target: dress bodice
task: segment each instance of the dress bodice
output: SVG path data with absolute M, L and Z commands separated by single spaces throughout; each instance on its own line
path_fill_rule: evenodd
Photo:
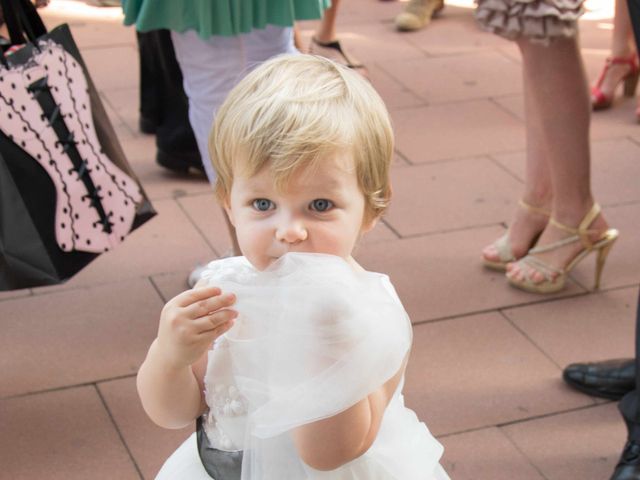
M 412 342 L 411 324 L 394 289 L 386 275 L 369 272 L 354 272 L 352 267 L 338 257 L 310 254 L 288 254 L 266 272 L 255 272 L 244 258 L 215 261 L 205 278 L 225 292 L 235 292 L 237 299 L 234 307 L 239 313 L 235 326 L 216 341 L 209 353 L 205 379 L 205 398 L 209 409 L 202 423 L 212 448 L 227 451 L 243 450 L 242 478 L 296 478 L 344 480 L 353 478 L 419 480 L 448 480 L 438 463 L 443 449 L 411 410 L 405 407 L 402 393 L 403 377 L 386 409 L 376 440 L 365 454 L 333 471 L 321 472 L 308 467 L 299 457 L 289 434 L 295 428 L 342 412 L 383 384 L 401 369 Z

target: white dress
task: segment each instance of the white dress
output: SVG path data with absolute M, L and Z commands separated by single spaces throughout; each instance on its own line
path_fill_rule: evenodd
M 205 380 L 205 396 L 209 411 L 205 414 L 204 425 L 211 447 L 226 451 L 243 451 L 242 480 L 318 479 L 323 480 L 450 480 L 438 462 L 444 449 L 412 411 L 405 407 L 402 393 L 403 377 L 387 407 L 376 439 L 364 454 L 332 471 L 317 471 L 300 460 L 291 438 L 291 431 L 295 428 L 342 412 L 378 388 L 398 372 L 410 348 L 412 337 L 410 321 L 387 276 L 371 272 L 357 272 L 344 260 L 331 255 L 289 253 L 263 272 L 256 271 L 243 256 L 211 262 L 205 276 L 211 285 L 236 294 L 239 316 L 233 328 L 217 340 L 209 354 Z M 210 480 L 200 460 L 194 432 L 167 460 L 155 479 Z

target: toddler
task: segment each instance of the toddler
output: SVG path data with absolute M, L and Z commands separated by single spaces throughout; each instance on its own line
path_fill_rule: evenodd
M 235 229 L 243 256 L 213 261 L 196 287 L 171 299 L 162 311 L 158 333 L 139 372 L 137 384 L 143 406 L 154 423 L 167 428 L 182 428 L 197 418 L 197 431 L 166 461 L 157 479 L 240 479 L 449 480 L 439 463 L 442 447 L 404 403 L 402 388 L 411 342 L 411 324 L 387 276 L 364 270 L 351 256 L 360 236 L 373 228 L 390 200 L 389 169 L 394 146 L 388 113 L 372 87 L 356 73 L 317 56 L 280 56 L 256 68 L 234 88 L 217 114 L 209 145 L 217 176 L 216 193 Z

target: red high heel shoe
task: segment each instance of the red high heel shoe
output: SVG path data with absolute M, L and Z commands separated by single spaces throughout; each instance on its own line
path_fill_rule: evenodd
M 591 87 L 591 92 L 592 106 L 594 110 L 608 109 L 612 105 L 613 99 L 613 94 L 609 96 L 602 92 L 601 87 L 605 76 L 612 65 L 627 65 L 630 71 L 619 81 L 624 82 L 624 95 L 628 97 L 634 97 L 640 74 L 640 70 L 636 53 L 634 53 L 628 57 L 611 57 L 607 58 L 603 69 L 596 84 Z

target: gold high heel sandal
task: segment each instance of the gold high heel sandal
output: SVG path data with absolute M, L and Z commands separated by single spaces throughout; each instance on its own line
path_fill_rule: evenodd
M 518 260 L 513 253 L 509 235 L 509 230 L 507 232 L 492 243 L 498 254 L 499 261 L 491 260 L 482 255 L 483 265 L 490 269 L 500 271 L 505 271 L 507 264 Z M 535 213 L 549 217 L 550 213 L 548 210 L 534 206 L 520 199 L 518 205 L 529 212 Z M 533 238 L 529 247 L 532 247 L 536 242 L 541 232 L 540 232 Z
M 571 236 L 548 245 L 532 248 L 527 255 L 517 262 L 530 266 L 545 277 L 539 284 L 535 282 L 527 275 L 521 280 L 515 277 L 510 277 L 507 273 L 507 278 L 510 284 L 520 289 L 535 293 L 556 293 L 565 287 L 567 275 L 580 261 L 593 251 L 597 252 L 594 291 L 600 287 L 600 280 L 606 259 L 619 234 L 618 230 L 611 228 L 605 231 L 597 241 L 592 242 L 589 235 L 596 232 L 587 229 L 600 213 L 600 206 L 595 202 L 591 209 L 582 220 L 577 228 L 571 228 L 551 218 L 550 223 L 556 227 L 571 234 Z M 557 269 L 532 255 L 553 250 L 580 241 L 584 247 L 569 263 L 564 269 Z

